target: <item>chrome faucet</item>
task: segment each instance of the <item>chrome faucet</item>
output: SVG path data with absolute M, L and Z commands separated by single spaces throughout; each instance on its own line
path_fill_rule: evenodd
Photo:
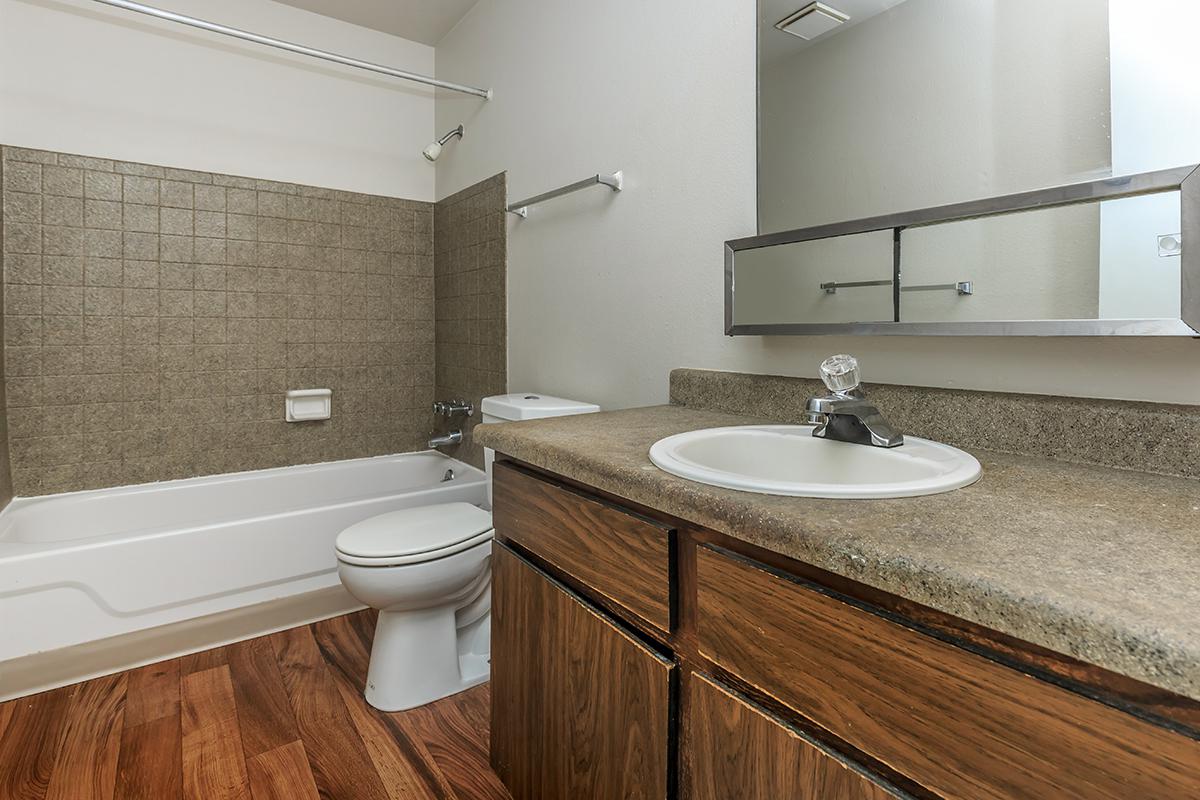
M 461 430 L 453 430 L 443 434 L 435 435 L 430 438 L 428 442 L 428 448 L 433 449 L 439 447 L 461 444 L 463 438 L 463 434 Z
M 474 416 L 474 407 L 471 401 L 464 399 L 451 399 L 433 402 L 432 410 L 435 415 L 450 419 L 457 415 Z M 463 434 L 461 429 L 455 429 L 442 434 L 435 434 L 428 440 L 428 447 L 432 449 L 440 447 L 458 445 L 463 441 Z
M 869 402 L 860 387 L 858 364 L 854 357 L 842 354 L 831 356 L 820 364 L 821 379 L 830 391 L 828 395 L 808 398 L 806 412 L 810 422 L 818 425 L 812 432 L 813 437 L 880 447 L 895 447 L 904 443 L 903 435 L 888 422 L 877 408 Z

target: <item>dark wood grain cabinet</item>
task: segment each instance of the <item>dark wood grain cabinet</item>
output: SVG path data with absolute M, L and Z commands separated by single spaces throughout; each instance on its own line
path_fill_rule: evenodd
M 1200 753 L 1195 742 L 1109 707 L 899 624 L 804 582 L 704 546 L 697 553 L 698 634 L 700 652 L 864 752 L 875 755 L 942 796 L 998 800 L 1015 797 L 1094 798 L 1177 798 L 1200 792 Z
M 548 800 L 552 798 L 641 798 L 659 800 L 668 796 L 670 738 L 669 721 L 673 664 L 502 545 L 495 546 L 493 558 L 492 727 L 492 765 L 516 800 Z
M 815 800 L 885 800 L 904 797 L 875 778 L 726 687 L 701 674 L 691 674 L 687 682 L 683 738 L 686 763 L 684 795 L 695 800 L 777 800 L 781 798 L 811 798 Z
M 720 800 L 794 797 L 818 800 L 1089 798 L 1109 799 L 1200 798 L 1200 704 L 710 531 L 528 467 L 501 463 L 496 469 L 492 685 L 494 766 L 516 800 L 571 798 L 673 798 Z
M 494 466 L 494 521 L 512 543 L 521 546 L 554 567 L 584 583 L 605 600 L 630 611 L 663 634 L 670 630 L 669 577 L 672 528 L 589 497 L 502 463 Z

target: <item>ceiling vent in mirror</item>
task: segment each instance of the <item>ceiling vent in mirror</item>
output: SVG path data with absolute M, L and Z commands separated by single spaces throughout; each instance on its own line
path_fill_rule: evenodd
M 819 2 L 812 2 L 776 23 L 775 28 L 805 40 L 811 40 L 828 32 L 849 21 L 850 17 L 845 13 Z

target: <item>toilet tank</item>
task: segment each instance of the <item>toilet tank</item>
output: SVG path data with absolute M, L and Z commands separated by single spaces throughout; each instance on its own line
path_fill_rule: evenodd
M 599 405 L 528 392 L 518 392 L 483 398 L 481 404 L 481 422 L 486 423 L 527 420 L 599 412 Z M 491 506 L 491 482 L 494 451 L 488 447 L 484 449 L 485 467 L 488 478 L 488 505 Z

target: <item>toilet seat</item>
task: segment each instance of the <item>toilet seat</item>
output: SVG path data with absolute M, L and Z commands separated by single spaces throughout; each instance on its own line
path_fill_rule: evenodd
M 404 509 L 375 516 L 348 527 L 337 537 L 335 547 L 338 559 L 344 563 L 362 566 L 391 566 L 428 562 L 461 552 L 493 539 L 493 532 L 490 513 L 468 503 L 458 502 Z
M 336 555 L 340 562 L 353 565 L 371 567 L 384 567 L 425 563 L 456 554 L 492 540 L 494 531 L 490 529 L 472 538 L 448 547 L 423 553 L 401 556 L 366 557 L 350 555 L 339 550 Z

